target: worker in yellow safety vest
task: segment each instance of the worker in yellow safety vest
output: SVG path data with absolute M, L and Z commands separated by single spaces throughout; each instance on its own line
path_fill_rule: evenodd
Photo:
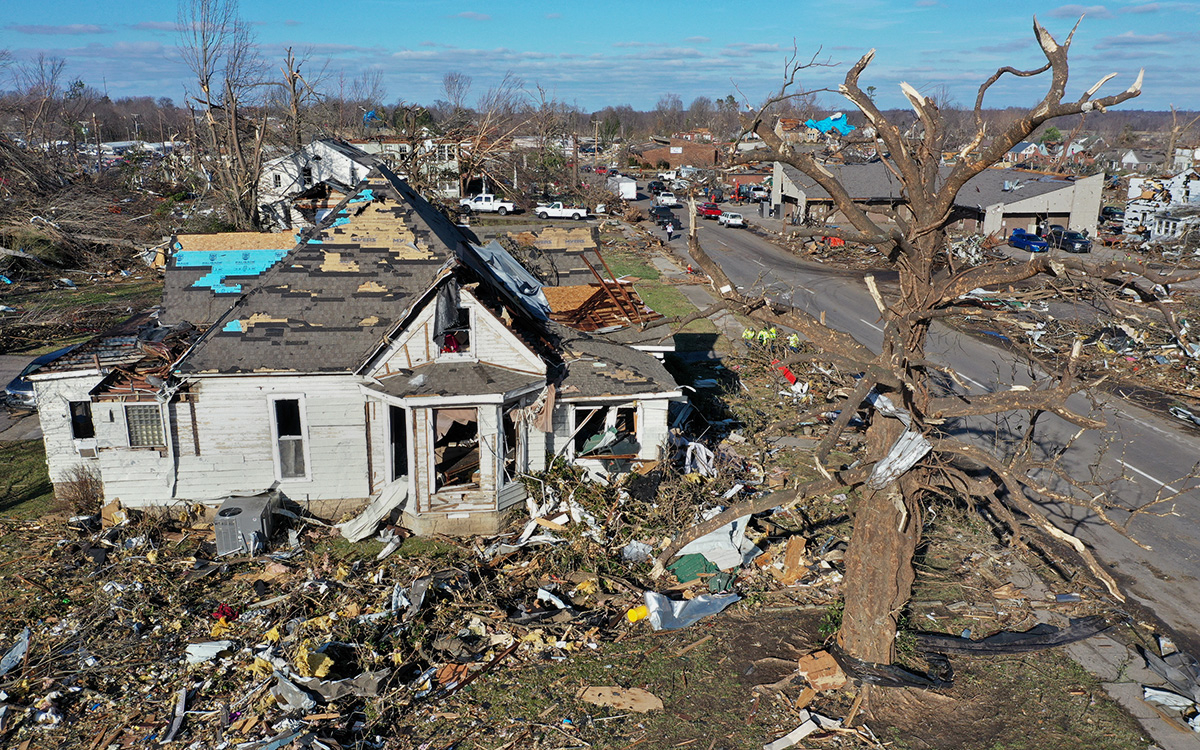
M 755 339 L 755 331 L 750 328 L 744 328 L 742 333 L 742 337 L 744 341 L 748 345 L 753 343 Z
M 791 333 L 787 338 L 787 343 L 788 347 L 794 350 L 798 350 L 800 347 L 800 337 L 795 333 Z

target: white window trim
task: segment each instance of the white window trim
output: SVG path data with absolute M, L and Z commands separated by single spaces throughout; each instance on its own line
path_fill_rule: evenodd
M 164 410 L 159 402 L 131 401 L 122 404 L 121 413 L 124 428 L 127 447 L 133 450 L 162 450 L 166 448 L 169 434 L 168 427 L 164 420 Z M 157 408 L 163 439 L 162 445 L 133 445 L 129 427 L 128 410 L 129 406 L 153 406 Z
M 480 417 L 480 412 L 486 406 L 475 403 L 456 406 L 452 408 L 474 408 L 476 412 L 476 421 L 477 438 L 479 442 L 478 449 L 481 457 L 480 466 L 481 475 L 479 484 L 453 485 L 439 488 L 437 485 L 436 454 L 436 420 L 435 413 L 440 407 L 435 405 L 427 408 L 425 417 L 428 427 L 425 438 L 426 450 L 426 475 L 428 479 L 429 496 L 439 495 L 444 493 L 449 495 L 479 492 L 484 488 L 485 479 L 481 473 L 485 465 L 482 459 L 485 448 Z
M 460 300 L 460 308 L 464 307 L 468 310 L 470 335 L 470 350 L 466 352 L 442 352 L 442 342 L 432 341 L 437 361 L 453 361 L 472 362 L 479 361 L 478 350 L 479 344 L 476 308 L 474 304 L 465 300 Z M 433 338 L 431 326 L 431 338 Z
M 635 424 L 634 439 L 640 446 L 642 442 L 643 418 L 641 401 L 610 401 L 608 402 L 594 402 L 570 403 L 569 438 L 568 436 L 567 454 L 573 459 L 577 457 L 575 445 L 576 435 L 579 425 L 576 418 L 578 410 L 592 410 L 605 407 L 612 409 L 635 408 Z
M 386 437 L 384 441 L 386 461 L 386 485 L 406 478 L 412 485 L 416 455 L 414 420 L 414 410 L 403 405 L 395 404 L 385 401 L 378 402 L 384 407 L 384 421 L 386 428 Z M 391 442 L 391 407 L 400 408 L 405 414 L 406 440 L 406 447 L 408 474 L 403 477 L 393 479 L 395 472 L 395 464 Z
M 506 406 L 511 405 L 515 408 L 521 408 L 525 399 L 518 399 L 501 405 L 498 413 L 497 432 L 498 442 L 501 448 L 497 456 L 496 475 L 498 479 L 497 487 L 501 489 L 521 482 L 518 475 L 510 479 L 506 479 L 504 464 L 507 451 L 503 421 Z M 515 419 L 514 423 L 516 428 L 518 448 L 516 459 L 516 473 L 520 475 L 529 472 L 529 441 L 526 421 L 522 419 Z
M 282 483 L 312 482 L 312 469 L 310 451 L 310 438 L 306 410 L 306 403 L 304 394 L 273 393 L 269 395 L 267 401 L 267 409 L 271 435 L 271 446 L 273 462 L 273 471 L 276 480 Z M 280 400 L 297 400 L 299 408 L 305 474 L 304 477 L 282 477 L 281 460 L 279 453 L 279 439 L 275 403 Z

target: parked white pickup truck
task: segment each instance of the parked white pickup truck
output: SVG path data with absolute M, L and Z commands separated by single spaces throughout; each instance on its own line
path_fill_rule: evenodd
M 674 207 L 679 205 L 679 202 L 674 193 L 668 192 L 661 192 L 656 196 L 655 201 L 656 205 L 661 206 Z
M 515 207 L 513 202 L 501 200 L 492 194 L 481 194 L 470 198 L 460 199 L 460 208 L 476 213 L 487 212 L 493 212 L 502 216 L 514 211 Z
M 540 219 L 557 218 L 568 218 L 576 220 L 581 220 L 586 218 L 589 212 L 586 208 L 578 206 L 572 206 L 566 205 L 561 202 L 554 202 L 547 204 L 539 204 L 535 209 L 535 213 Z

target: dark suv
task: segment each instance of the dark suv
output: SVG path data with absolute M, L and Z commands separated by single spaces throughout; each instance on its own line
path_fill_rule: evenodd
M 1089 253 L 1093 243 L 1081 233 L 1074 231 L 1055 228 L 1051 230 L 1046 238 L 1050 247 L 1058 248 L 1071 253 Z
M 666 189 L 663 183 L 658 180 L 648 182 L 647 190 L 651 195 L 656 196 L 660 193 L 665 191 Z

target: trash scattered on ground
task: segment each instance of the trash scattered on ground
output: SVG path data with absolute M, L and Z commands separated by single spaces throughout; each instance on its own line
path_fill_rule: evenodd
M 604 687 L 589 687 L 580 691 L 577 697 L 587 703 L 622 710 L 644 713 L 663 709 L 663 702 L 650 692 L 640 688 Z

